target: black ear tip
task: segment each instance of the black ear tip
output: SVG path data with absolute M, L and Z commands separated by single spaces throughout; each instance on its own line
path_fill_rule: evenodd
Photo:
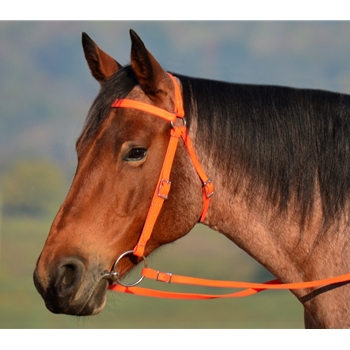
M 131 40 L 134 41 L 136 40 L 137 41 L 141 42 L 141 39 L 140 38 L 134 30 L 130 29 L 129 33 L 130 33 Z
M 84 32 L 82 32 L 82 42 L 86 44 L 91 43 L 92 41 L 92 39 Z

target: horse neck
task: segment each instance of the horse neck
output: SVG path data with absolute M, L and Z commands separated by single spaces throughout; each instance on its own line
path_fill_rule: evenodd
M 211 200 L 210 206 L 204 223 L 211 228 L 222 233 L 264 266 L 272 273 L 283 282 L 310 280 L 348 272 L 339 271 L 336 263 L 332 266 L 324 261 L 324 257 L 327 256 L 334 261 L 332 254 L 337 255 L 332 238 L 339 229 L 347 230 L 347 220 L 342 220 L 328 227 L 326 235 L 318 235 L 324 228 L 324 222 L 322 214 L 322 203 L 319 193 L 315 190 L 313 206 L 305 223 L 301 223 L 296 200 L 290 199 L 286 210 L 280 211 L 278 207 L 267 199 L 263 187 L 257 185 L 253 192 L 249 175 L 242 176 L 242 170 L 239 165 L 239 160 L 235 161 L 235 157 L 230 157 L 230 165 L 218 166 L 217 157 L 225 158 L 227 154 L 220 154 L 220 150 L 210 151 L 208 145 L 208 140 L 203 137 L 204 133 L 198 132 L 202 116 L 198 114 L 197 107 L 200 101 L 196 101 L 196 97 L 192 96 L 192 109 L 189 134 L 192 139 L 199 159 L 208 176 L 212 178 L 215 188 L 215 193 Z M 221 115 L 219 110 L 215 110 L 215 118 L 227 118 L 227 111 Z M 230 128 L 233 124 L 221 120 L 220 124 Z M 207 133 L 208 137 L 219 138 L 219 135 Z M 217 123 L 212 120 L 211 125 Z M 214 149 L 215 142 L 211 142 Z M 216 101 L 212 103 L 218 105 Z
M 287 174 L 300 175 L 283 183 L 275 170 L 270 177 L 266 179 L 267 164 L 261 151 L 258 165 L 263 165 L 265 174 L 260 173 L 255 159 L 250 158 L 251 163 L 246 166 L 246 156 L 255 157 L 251 149 L 260 152 L 257 148 L 267 146 L 254 144 L 256 138 L 263 142 L 272 142 L 264 133 L 259 135 L 259 125 L 254 124 L 256 115 L 252 115 L 248 121 L 254 128 L 250 135 L 246 135 L 247 126 L 239 128 L 239 118 L 244 118 L 256 108 L 272 113 L 268 105 L 252 105 L 256 96 L 260 94 L 260 104 L 272 91 L 275 99 L 282 99 L 282 106 L 288 106 L 290 112 L 297 116 L 304 110 L 304 114 L 296 121 L 308 137 L 315 137 L 307 124 L 302 124 L 309 112 L 313 112 L 317 118 L 333 123 L 332 117 L 343 118 L 343 110 L 350 110 L 350 99 L 336 94 L 305 92 L 279 88 L 275 90 L 235 86 L 208 84 L 203 80 L 193 83 L 198 85 L 192 89 L 190 79 L 183 88 L 185 104 L 190 115 L 189 132 L 199 159 L 206 173 L 212 178 L 215 189 L 204 224 L 226 236 L 265 267 L 283 283 L 317 280 L 350 273 L 350 255 L 348 238 L 350 234 L 348 194 L 348 184 L 335 170 L 349 165 L 346 159 L 339 156 L 335 160 L 325 157 L 328 161 L 317 171 L 327 171 L 326 182 L 319 184 L 317 179 L 311 179 L 304 188 L 301 197 L 291 185 L 309 179 L 301 172 L 293 173 L 301 160 L 307 169 L 310 154 L 305 143 L 294 144 L 294 152 L 305 158 L 299 159 L 288 168 Z M 305 323 L 307 327 L 322 328 L 339 328 L 350 327 L 350 284 L 325 287 L 319 290 L 301 289 L 292 291 L 302 303 L 305 309 Z M 340 149 L 348 149 L 348 135 L 342 134 L 346 128 L 340 126 L 337 131 L 343 140 Z M 288 138 L 290 130 L 283 122 L 279 124 L 280 139 Z M 337 203 L 345 203 L 340 212 L 333 211 L 330 216 L 325 215 L 324 208 L 337 208 Z M 242 97 L 238 106 L 234 106 L 234 102 L 222 100 L 229 99 L 233 89 L 236 96 Z M 287 196 L 276 202 L 275 195 L 282 195 L 283 185 L 287 186 Z M 325 147 L 335 147 L 327 144 L 327 138 L 318 139 L 318 144 L 325 143 Z M 288 99 L 296 93 L 299 99 L 290 103 Z M 332 160 L 337 162 L 334 169 L 329 168 Z M 332 204 L 324 203 L 328 198 L 334 199 Z M 211 100 L 210 89 L 217 100 Z M 335 103 L 327 105 L 328 98 Z M 298 140 L 302 142 L 304 138 L 297 135 Z M 274 158 L 279 159 L 274 148 Z M 336 194 L 341 197 L 335 202 Z M 245 144 L 239 144 L 245 137 Z M 276 145 L 270 143 L 270 149 Z M 280 115 L 287 111 L 280 110 Z M 204 129 L 202 123 L 206 123 Z

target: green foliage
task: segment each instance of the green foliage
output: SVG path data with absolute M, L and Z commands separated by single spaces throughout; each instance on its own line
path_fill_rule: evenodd
M 57 210 L 66 192 L 66 182 L 63 172 L 52 162 L 40 159 L 34 160 L 18 160 L 12 163 L 3 173 L 1 180 L 1 184 L 3 195 L 3 210 L 5 215 L 23 214 L 36 215 L 36 216 L 50 214 Z

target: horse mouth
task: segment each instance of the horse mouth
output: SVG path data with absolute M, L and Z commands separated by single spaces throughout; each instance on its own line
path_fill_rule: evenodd
M 107 297 L 107 289 L 110 283 L 106 280 L 103 279 L 99 281 L 96 287 L 89 292 L 85 288 L 81 291 L 78 290 L 74 295 L 65 298 L 61 298 L 49 292 L 49 291 L 42 295 L 46 305 L 47 309 L 53 313 L 58 314 L 65 314 L 75 316 L 88 316 L 97 314 L 101 312 L 104 308 L 106 303 Z

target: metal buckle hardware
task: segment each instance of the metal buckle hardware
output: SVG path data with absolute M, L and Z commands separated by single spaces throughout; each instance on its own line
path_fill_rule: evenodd
M 171 283 L 172 275 L 172 273 L 164 272 L 162 272 L 158 271 L 157 274 L 156 279 L 154 280 L 166 283 Z
M 158 190 L 158 197 L 160 197 L 166 200 L 167 198 L 168 200 L 168 194 L 170 190 L 171 182 L 170 180 L 161 179 L 160 184 Z
M 210 177 L 208 180 L 203 183 L 203 185 L 205 192 L 207 198 L 211 198 L 209 197 L 213 196 L 214 192 L 213 183 L 212 185 L 212 180 Z

